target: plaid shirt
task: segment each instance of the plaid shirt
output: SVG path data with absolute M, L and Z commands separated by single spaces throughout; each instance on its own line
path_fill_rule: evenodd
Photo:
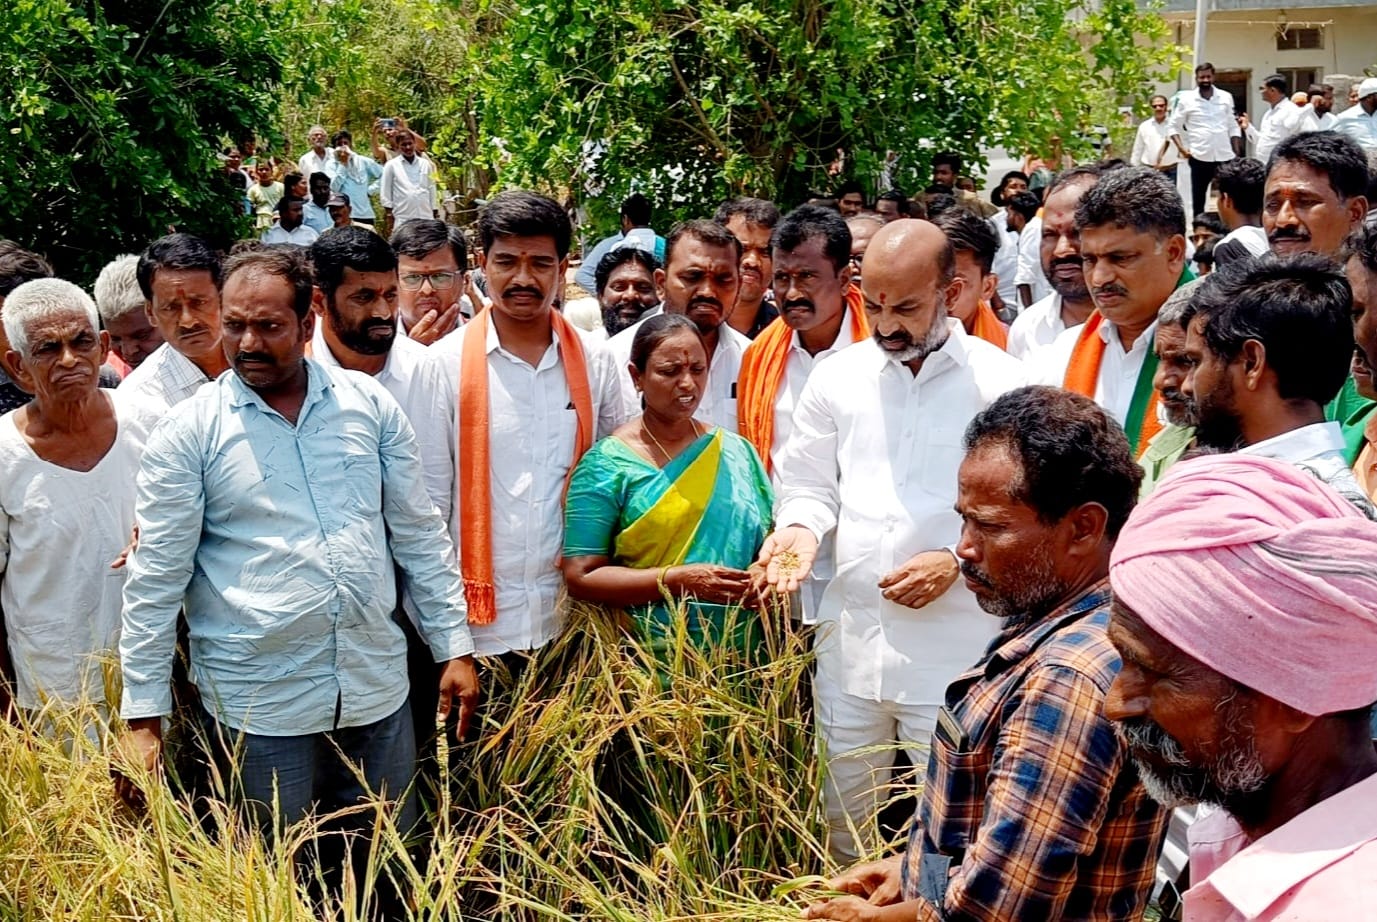
M 150 405 L 172 408 L 193 394 L 204 384 L 210 380 L 199 367 L 167 343 L 163 343 L 126 377 L 120 386 L 121 397 L 141 399 Z
M 1121 663 L 1107 636 L 1110 594 L 1106 579 L 1065 607 L 1030 626 L 1006 630 L 993 641 L 984 659 L 950 684 L 930 755 L 925 786 L 903 865 L 904 898 L 921 898 L 919 920 L 1141 919 L 1152 885 L 1168 814 L 1145 794 L 1121 737 L 1103 713 L 1104 698 Z

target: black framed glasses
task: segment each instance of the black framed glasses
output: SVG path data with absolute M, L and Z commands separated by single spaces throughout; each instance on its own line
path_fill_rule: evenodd
M 454 286 L 460 273 L 444 271 L 431 273 L 410 273 L 399 276 L 399 281 L 402 287 L 408 290 L 419 290 L 426 281 L 430 282 L 432 288 L 436 290 L 448 289 Z

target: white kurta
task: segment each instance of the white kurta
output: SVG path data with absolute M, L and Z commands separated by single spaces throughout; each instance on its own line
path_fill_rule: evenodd
M 1136 339 L 1129 350 L 1124 351 L 1114 323 L 1105 319 L 1097 330 L 1105 345 L 1093 399 L 1123 426 L 1126 422 L 1133 395 L 1143 364 L 1154 344 L 1157 325 L 1156 320 Z M 1028 383 L 1056 386 L 1062 386 L 1081 327 L 1077 326 L 1066 330 L 1049 346 L 1035 354 L 1029 363 Z
M 821 541 L 834 531 L 836 572 L 821 600 L 817 641 L 819 682 L 862 699 L 910 704 L 941 704 L 947 683 L 979 657 L 1000 623 L 979 609 L 974 596 L 960 583 L 919 611 L 883 599 L 878 580 L 918 553 L 957 543 L 961 522 L 953 509 L 964 430 L 974 415 L 1001 394 L 1022 384 L 1022 365 L 1000 349 L 965 334 L 954 319 L 947 343 L 925 361 L 918 375 L 889 360 L 873 341 L 856 344 L 818 366 L 807 382 L 794 415 L 794 432 L 781 459 L 778 524 L 807 526 Z
M 0 418 L 0 597 L 17 684 L 16 701 L 23 708 L 36 709 L 49 697 L 72 705 L 84 700 L 104 702 L 102 658 L 113 657 L 118 643 L 125 569 L 112 570 L 110 564 L 128 544 L 134 524 L 135 480 L 148 434 L 161 417 L 162 407 L 113 400 L 119 428 L 113 445 L 91 471 L 79 472 L 41 460 L 20 434 L 12 412 Z

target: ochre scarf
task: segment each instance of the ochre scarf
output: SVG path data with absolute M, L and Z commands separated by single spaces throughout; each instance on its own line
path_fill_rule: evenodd
M 1124 429 L 1129 439 L 1132 454 L 1135 459 L 1162 427 L 1158 412 L 1159 396 L 1153 385 L 1157 362 L 1155 351 L 1150 344 L 1136 381 Z M 1083 326 L 1074 348 L 1064 379 L 1064 388 L 1094 399 L 1101 365 L 1107 344 L 1099 332 L 1105 318 L 1096 308 Z
M 482 626 L 494 623 L 496 615 L 491 526 L 490 406 L 488 385 L 487 340 L 491 308 L 482 310 L 463 330 L 458 401 L 458 471 L 460 510 L 460 558 L 469 623 Z M 585 354 L 575 329 L 556 311 L 550 311 L 550 320 L 556 337 L 577 422 L 574 453 L 565 482 L 566 492 L 576 464 L 593 442 L 594 418 Z
M 986 301 L 980 300 L 971 335 L 972 335 L 1007 351 L 1007 328 L 998 318 L 994 311 Z
M 738 383 L 738 416 L 740 432 L 756 449 L 767 471 L 771 469 L 770 451 L 773 444 L 775 403 L 786 369 L 794 331 L 786 325 L 781 315 L 768 325 L 744 353 Z M 865 315 L 863 298 L 858 287 L 853 284 L 848 286 L 844 296 L 845 308 L 850 311 L 852 342 L 863 341 L 871 335 Z

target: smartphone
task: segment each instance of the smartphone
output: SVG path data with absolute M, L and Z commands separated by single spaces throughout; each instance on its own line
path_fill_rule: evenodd
M 397 128 L 397 122 L 396 118 L 387 117 L 389 118 L 381 118 L 380 120 L 382 128 L 389 130 Z

